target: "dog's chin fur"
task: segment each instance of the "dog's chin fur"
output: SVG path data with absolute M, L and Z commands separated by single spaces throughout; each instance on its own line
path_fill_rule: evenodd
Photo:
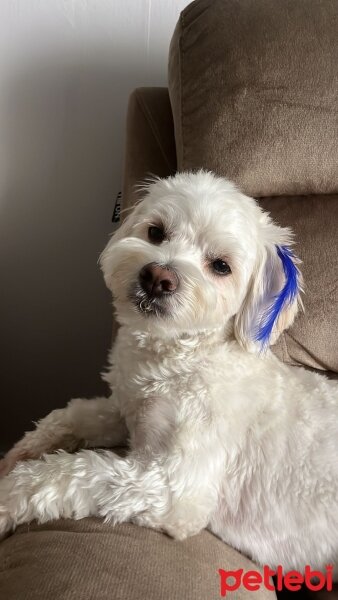
M 34 518 L 45 520 L 62 516 L 80 518 L 94 513 L 116 522 L 128 520 L 164 531 L 180 540 L 207 527 L 225 541 L 260 563 L 290 569 L 303 569 L 306 563 L 319 570 L 338 559 L 338 386 L 323 376 L 283 365 L 267 349 L 293 321 L 300 303 L 301 280 L 296 259 L 291 251 L 292 233 L 275 225 L 253 200 L 240 193 L 232 184 L 209 173 L 201 172 L 153 181 L 144 191 L 144 198 L 111 239 L 100 260 L 106 282 L 113 295 L 116 314 L 120 327 L 104 378 L 111 387 L 111 398 L 71 402 L 65 410 L 53 412 L 11 450 L 1 466 L 5 473 L 19 460 L 36 457 L 60 447 L 72 451 L 80 441 L 87 447 L 120 445 L 128 439 L 131 453 L 123 460 L 112 453 L 83 450 L 74 456 L 65 452 L 20 464 L 0 485 L 0 533 Z M 174 268 L 180 284 L 175 292 L 164 299 L 150 299 L 139 284 L 139 273 L 144 266 L 153 262 Z M 160 225 L 166 231 L 163 243 L 154 246 L 148 239 L 149 227 Z M 215 258 L 228 262 L 232 273 L 221 277 L 211 270 Z
M 131 289 L 129 295 L 130 301 L 144 317 L 154 317 L 161 318 L 170 317 L 171 313 L 170 304 L 170 297 L 156 298 L 158 297 L 151 297 L 143 290 L 139 284 L 135 284 Z

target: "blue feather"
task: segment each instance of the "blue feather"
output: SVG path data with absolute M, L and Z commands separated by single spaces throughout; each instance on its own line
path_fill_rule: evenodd
M 256 341 L 260 341 L 262 344 L 262 348 L 264 348 L 268 345 L 272 330 L 274 325 L 285 306 L 291 304 L 295 299 L 299 291 L 299 271 L 293 261 L 294 257 L 291 249 L 285 246 L 277 246 L 277 254 L 282 263 L 285 277 L 285 283 L 282 289 L 273 299 L 263 318 L 255 337 Z

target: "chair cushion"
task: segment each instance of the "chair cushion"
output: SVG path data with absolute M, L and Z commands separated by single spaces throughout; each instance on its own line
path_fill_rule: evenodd
M 114 527 L 94 518 L 88 518 L 80 521 L 62 520 L 42 525 L 21 526 L 15 534 L 0 544 L 0 597 L 7 600 L 122 600 L 203 600 L 220 597 L 220 587 L 218 569 L 259 569 L 253 563 L 206 531 L 183 542 L 175 541 L 159 532 L 129 524 Z M 257 600 L 274 600 L 275 594 L 264 589 L 254 592 Z M 236 600 L 249 600 L 250 592 L 241 587 L 236 593 Z
M 338 85 L 338 2 L 334 0 L 202 0 L 196 0 L 183 11 L 171 43 L 169 66 L 169 88 L 174 120 L 178 167 L 179 171 L 207 168 L 238 183 L 245 193 L 255 196 L 333 193 L 338 191 L 338 128 L 337 107 Z
M 129 98 L 127 117 L 123 187 L 123 210 L 132 207 L 141 196 L 137 186 L 149 175 L 156 175 L 162 177 L 174 174 L 176 170 L 176 154 L 173 123 L 168 88 L 136 88 Z M 126 216 L 123 212 L 122 219 Z

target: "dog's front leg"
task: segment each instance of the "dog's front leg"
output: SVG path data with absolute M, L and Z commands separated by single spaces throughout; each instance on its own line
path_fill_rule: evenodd
M 96 452 L 89 450 L 83 450 L 75 454 L 63 452 L 44 456 L 43 460 L 31 460 L 18 463 L 13 471 L 0 481 L 0 538 L 4 536 L 18 525 L 29 522 L 35 519 L 41 522 L 57 519 L 61 517 L 79 519 L 90 515 L 101 516 L 115 523 L 125 521 L 150 508 L 155 516 L 167 510 L 169 494 L 166 487 L 163 473 L 156 462 L 148 462 L 147 466 L 133 457 L 123 459 L 108 451 Z
M 162 530 L 179 539 L 198 533 L 208 522 L 215 503 L 214 484 L 199 475 L 195 487 L 192 472 L 185 472 L 187 465 L 177 466 L 169 459 L 151 459 L 134 454 L 122 459 L 111 452 L 96 452 L 88 450 L 82 450 L 76 454 L 60 453 L 46 456 L 40 461 L 30 461 L 18 463 L 14 470 L 0 481 L 0 536 L 4 536 L 18 525 L 36 519 L 41 522 L 57 519 L 61 517 L 79 519 L 90 515 L 101 516 L 114 523 L 131 520 L 140 524 Z
M 114 395 L 109 398 L 81 399 L 72 399 L 65 408 L 54 410 L 38 422 L 35 430 L 27 432 L 23 438 L 14 445 L 0 462 L 0 477 L 8 474 L 18 461 L 40 458 L 41 455 L 54 452 L 61 449 L 72 452 L 82 447 L 112 447 L 125 444 L 127 439 L 127 428 L 114 401 Z

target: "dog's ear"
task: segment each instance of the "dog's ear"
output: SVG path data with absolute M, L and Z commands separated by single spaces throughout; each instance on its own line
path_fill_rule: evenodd
M 111 271 L 110 266 L 112 254 L 114 251 L 114 245 L 121 240 L 132 235 L 133 228 L 138 219 L 139 212 L 141 211 L 142 202 L 139 202 L 124 220 L 118 229 L 113 234 L 110 238 L 106 246 L 99 257 L 99 264 L 103 273 L 104 279 L 107 286 L 110 290 Z
M 234 330 L 235 336 L 241 345 L 250 351 L 260 351 L 265 350 L 271 345 L 275 343 L 282 332 L 292 324 L 299 308 L 302 304 L 300 296 L 302 289 L 302 278 L 298 266 L 300 260 L 295 256 L 291 247 L 292 243 L 292 235 L 291 230 L 274 225 L 267 213 L 263 213 L 260 224 L 260 237 L 263 241 L 245 300 L 239 312 L 235 317 Z

